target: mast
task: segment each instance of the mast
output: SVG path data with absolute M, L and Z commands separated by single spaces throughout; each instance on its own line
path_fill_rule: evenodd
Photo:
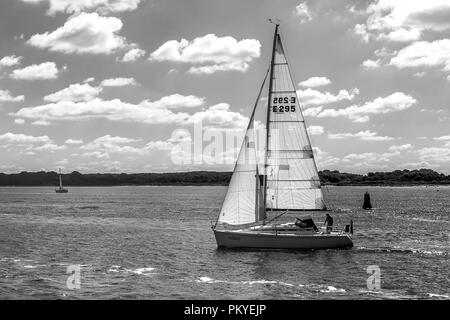
M 274 34 L 272 52 L 270 68 L 269 89 L 267 109 L 266 126 L 266 149 L 264 169 L 264 212 L 266 212 L 267 194 L 267 174 L 269 146 L 269 139 L 270 111 L 270 107 L 272 99 L 272 93 L 273 77 L 274 67 L 273 69 L 274 64 L 276 45 L 278 34 L 279 23 L 275 23 L 275 30 Z
M 62 180 L 61 173 L 61 169 L 59 169 L 59 177 L 60 189 L 62 189 Z

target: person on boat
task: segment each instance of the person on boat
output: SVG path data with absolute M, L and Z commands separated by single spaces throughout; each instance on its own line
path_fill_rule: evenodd
M 328 234 L 329 233 L 332 231 L 333 222 L 333 219 L 330 214 L 329 215 L 327 212 L 325 221 L 324 223 Z

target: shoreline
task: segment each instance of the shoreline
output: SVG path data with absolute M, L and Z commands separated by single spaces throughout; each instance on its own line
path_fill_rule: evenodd
M 216 186 L 228 187 L 228 184 L 204 184 L 197 183 L 193 184 L 134 184 L 112 185 L 64 185 L 65 188 L 91 187 L 95 188 L 116 187 L 171 187 L 175 186 L 186 187 L 193 187 L 197 186 L 201 187 Z M 323 188 L 330 187 L 394 187 L 450 187 L 450 184 L 437 184 L 430 183 L 432 184 L 323 184 L 322 186 Z M 40 188 L 38 187 L 47 188 L 56 188 L 59 186 L 45 185 L 0 185 L 0 188 Z
M 117 186 L 228 186 L 233 172 L 205 171 L 172 172 L 162 173 L 88 173 L 84 174 L 74 171 L 61 175 L 63 185 L 68 186 L 98 187 Z M 377 186 L 393 187 L 398 186 L 427 186 L 450 185 L 450 176 L 430 169 L 409 170 L 405 169 L 388 172 L 370 172 L 365 175 L 327 170 L 319 171 L 315 180 L 320 180 L 322 186 L 360 186 L 364 187 Z M 55 187 L 59 185 L 59 174 L 53 171 L 25 172 L 8 174 L 0 173 L 0 186 L 10 187 L 27 186 Z

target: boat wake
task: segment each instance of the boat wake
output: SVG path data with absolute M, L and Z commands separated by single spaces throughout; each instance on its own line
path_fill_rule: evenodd
M 449 255 L 449 252 L 441 250 L 431 250 L 412 248 L 405 248 L 377 247 L 367 247 L 359 246 L 352 249 L 359 252 L 370 253 L 392 253 L 409 254 L 413 254 L 432 255 L 445 256 Z
M 301 289 L 302 290 L 312 291 L 318 293 L 345 293 L 346 291 L 345 289 L 332 286 L 328 285 L 312 284 L 294 284 L 280 281 L 270 280 L 260 279 L 262 280 L 245 280 L 241 281 L 219 280 L 210 278 L 210 277 L 205 276 L 199 278 L 194 281 L 198 283 L 213 284 L 221 283 L 235 285 L 247 285 L 251 286 L 258 285 L 271 285 L 288 287 Z
M 113 265 L 106 271 L 109 273 L 124 273 L 140 275 L 149 276 L 157 274 L 159 274 L 153 271 L 157 270 L 153 267 L 145 267 L 133 269 L 129 269 L 118 265 Z

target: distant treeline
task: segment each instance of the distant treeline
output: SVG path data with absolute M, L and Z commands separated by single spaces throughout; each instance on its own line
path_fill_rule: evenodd
M 370 172 L 366 175 L 347 173 L 342 173 L 336 170 L 331 171 L 329 170 L 320 171 L 319 174 L 320 179 L 324 184 L 343 185 L 408 185 L 441 184 L 450 184 L 450 175 L 442 174 L 430 169 L 421 169 L 419 170 L 397 170 L 390 172 Z
M 231 177 L 231 172 L 219 172 L 207 171 L 185 172 L 162 173 L 114 174 L 82 174 L 75 171 L 71 173 L 63 175 L 63 184 L 66 186 L 109 186 L 132 185 L 228 185 Z M 434 171 L 430 169 L 421 169 L 419 170 L 397 170 L 390 172 L 371 172 L 366 175 L 347 173 L 342 173 L 336 170 L 332 171 L 328 170 L 320 171 L 319 175 L 323 184 L 334 185 L 410 185 L 433 184 L 450 184 L 450 175 L 445 175 Z M 23 172 L 15 174 L 6 174 L 0 173 L 0 186 L 56 186 L 60 183 L 57 172 L 42 172 Z
M 108 173 L 84 174 L 75 171 L 69 174 L 62 174 L 63 186 L 109 186 L 132 185 L 228 185 L 231 176 L 231 172 L 212 172 L 208 171 L 186 172 L 162 173 L 112 174 Z M 59 185 L 59 174 L 53 171 L 49 172 L 40 171 L 42 172 L 23 172 L 16 174 L 6 174 L 0 173 L 0 186 L 55 186 Z

